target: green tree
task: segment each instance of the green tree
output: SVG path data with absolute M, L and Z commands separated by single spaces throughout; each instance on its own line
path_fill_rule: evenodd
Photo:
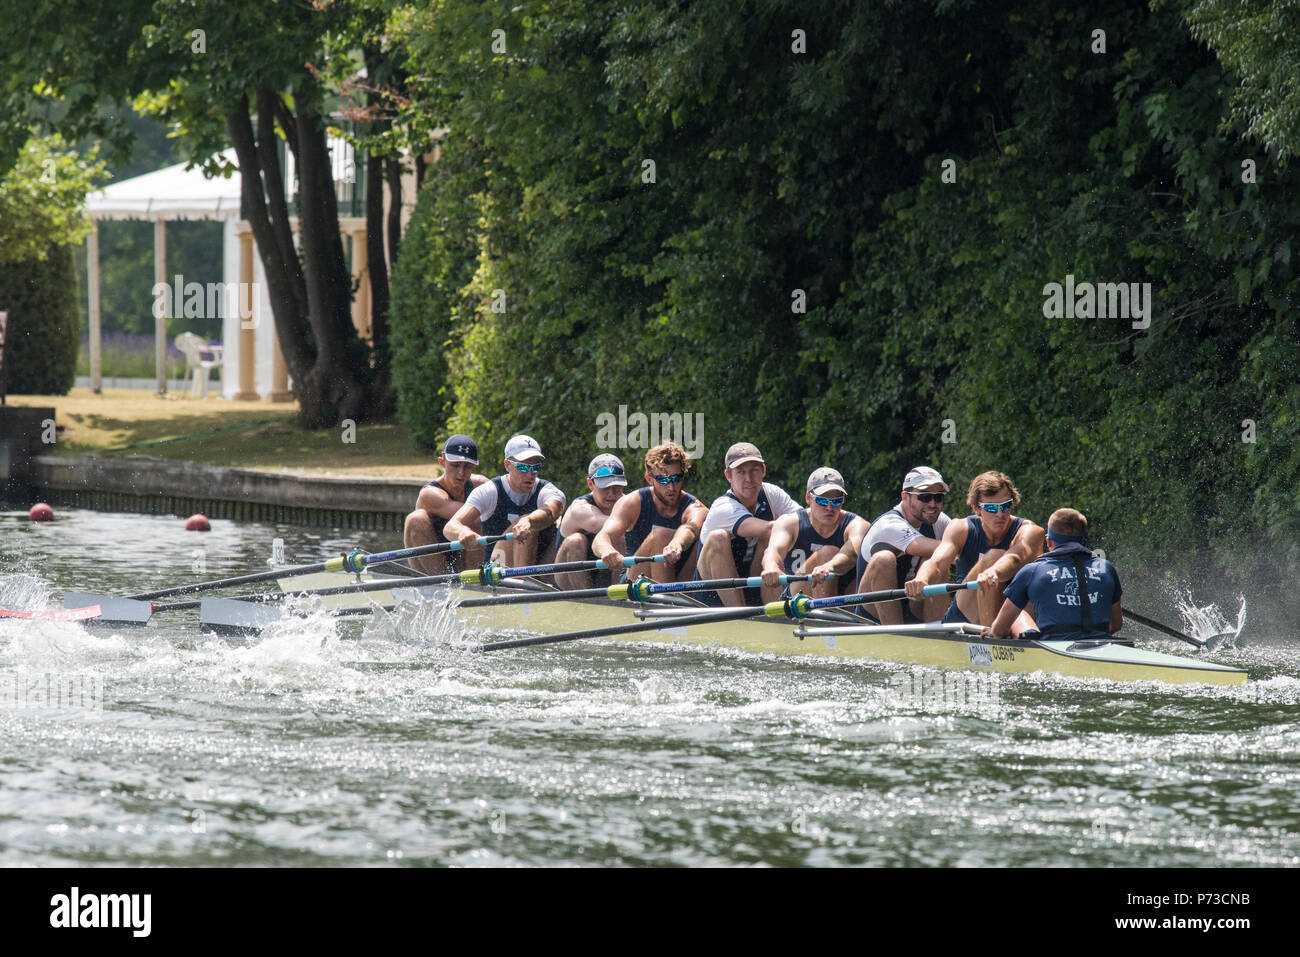
M 6 390 L 13 394 L 63 395 L 73 387 L 79 340 L 78 288 L 72 264 L 72 246 L 61 245 L 48 248 L 43 257 L 9 262 L 0 271 L 0 309 L 9 312 L 4 349 Z
M 93 153 L 84 158 L 66 147 L 61 137 L 32 137 L 17 154 L 15 163 L 0 179 L 0 265 L 44 258 L 52 248 L 79 242 L 90 232 L 91 224 L 84 210 L 85 196 L 103 176 L 103 166 Z

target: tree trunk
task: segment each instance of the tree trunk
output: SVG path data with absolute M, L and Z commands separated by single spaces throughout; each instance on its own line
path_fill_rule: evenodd
M 320 116 L 305 112 L 291 113 L 274 91 L 258 90 L 257 136 L 246 103 L 226 118 L 241 172 L 241 215 L 250 223 L 263 265 L 278 337 L 300 407 L 299 426 L 314 429 L 333 427 L 346 419 L 360 421 L 390 414 L 393 404 L 385 354 L 372 371 L 369 352 L 358 338 L 351 319 L 351 283 L 339 231 L 338 210 L 326 135 Z M 274 130 L 277 118 L 284 127 L 297 161 L 299 184 L 299 244 L 294 243 Z

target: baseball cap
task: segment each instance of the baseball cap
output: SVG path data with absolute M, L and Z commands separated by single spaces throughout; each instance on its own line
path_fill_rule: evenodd
M 588 476 L 597 487 L 604 488 L 614 485 L 627 486 L 627 481 L 623 464 L 617 456 L 607 453 L 603 453 L 592 459 L 588 468 Z
M 479 460 L 477 445 L 471 438 L 463 434 L 456 434 L 447 439 L 442 450 L 442 458 L 447 462 L 467 462 L 477 465 Z
M 750 443 L 740 441 L 729 448 L 725 456 L 725 467 L 729 469 L 747 462 L 756 462 L 765 464 L 761 454 L 757 447 Z
M 811 472 L 807 484 L 807 492 L 816 495 L 821 495 L 834 489 L 847 494 L 843 478 L 837 470 L 827 467 L 823 467 Z
M 532 461 L 541 460 L 545 458 L 537 441 L 529 436 L 523 434 L 519 434 L 512 437 L 505 446 L 505 458 L 520 461 Z
M 908 472 L 901 487 L 903 491 L 928 487 L 935 484 L 942 485 L 944 492 L 949 491 L 949 486 L 938 471 L 927 466 L 919 466 Z

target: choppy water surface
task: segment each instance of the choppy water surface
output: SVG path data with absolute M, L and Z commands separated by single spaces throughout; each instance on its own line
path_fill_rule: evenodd
M 388 864 L 1153 865 L 1293 865 L 1300 861 L 1300 653 L 1298 636 L 1252 632 L 1211 658 L 1250 670 L 1252 684 L 1231 689 L 1001 675 L 994 708 L 959 714 L 901 691 L 929 678 L 906 665 L 780 657 L 652 644 L 579 643 L 477 656 L 446 647 L 460 632 L 444 617 L 428 609 L 373 621 L 296 620 L 247 645 L 198 634 L 196 612 L 160 614 L 147 629 L 87 629 L 72 623 L 0 621 L 0 738 L 0 865 Z M 280 526 L 216 523 L 211 534 L 185 533 L 179 519 L 64 510 L 54 526 L 30 526 L 24 512 L 0 514 L 0 607 L 59 607 L 65 589 L 120 594 L 263 569 L 274 536 L 286 538 L 290 562 L 316 561 L 358 545 L 371 551 L 399 547 L 393 536 L 348 537 Z M 29 689 L 41 675 L 84 678 L 102 694 L 102 708 L 41 706 Z M 1185 646 L 1147 634 L 1148 645 L 1181 655 Z

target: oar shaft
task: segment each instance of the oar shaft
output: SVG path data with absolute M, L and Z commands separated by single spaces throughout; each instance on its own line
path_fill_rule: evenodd
M 867 593 L 858 593 L 810 600 L 809 607 L 813 610 L 842 606 L 898 600 L 907 597 L 905 589 L 899 588 Z M 923 587 L 923 594 L 927 596 L 943 595 L 953 593 L 957 591 L 978 588 L 977 582 L 929 585 Z
M 661 629 L 665 627 L 679 627 L 684 624 L 703 624 L 755 617 L 765 614 L 765 607 L 746 606 L 692 616 L 647 622 L 638 622 L 625 625 L 604 627 L 559 635 L 548 635 L 495 642 L 480 646 L 475 650 L 484 651 L 494 651 L 582 639 L 609 636 Z
M 274 569 L 269 571 L 182 586 L 129 596 L 133 600 L 147 600 L 174 595 L 187 594 L 227 587 L 330 571 L 359 571 L 370 564 L 435 554 L 464 549 L 460 542 L 444 542 L 370 555 L 357 551 L 313 564 Z M 513 538 L 511 533 L 495 536 L 480 536 L 477 543 L 484 545 L 503 539 Z
M 1123 617 L 1190 644 L 1199 649 L 1203 647 L 1205 643 L 1150 618 L 1131 611 L 1126 608 L 1122 610 Z

